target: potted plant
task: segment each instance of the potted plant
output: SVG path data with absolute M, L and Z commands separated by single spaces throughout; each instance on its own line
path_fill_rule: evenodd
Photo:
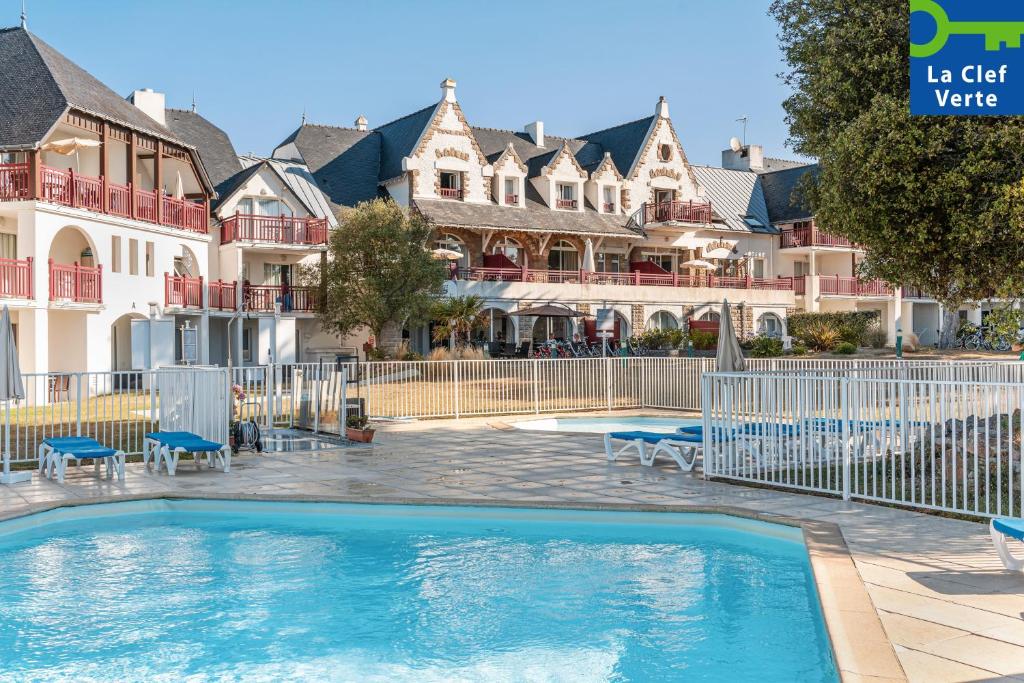
M 372 442 L 375 430 L 368 428 L 369 419 L 363 415 L 355 414 L 347 416 L 346 423 L 346 437 L 348 440 L 362 443 L 368 443 Z

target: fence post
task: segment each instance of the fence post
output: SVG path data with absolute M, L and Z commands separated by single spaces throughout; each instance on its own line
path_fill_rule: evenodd
M 850 422 L 851 417 L 850 394 L 850 381 L 848 376 L 841 376 L 840 383 L 841 418 L 842 446 L 843 450 L 842 455 L 843 459 L 842 466 L 842 498 L 845 502 L 851 499 L 851 483 L 850 479 L 851 467 Z
M 532 368 L 532 377 L 533 395 L 535 410 L 535 414 L 539 414 L 539 394 L 538 359 L 535 358 L 531 360 Z
M 461 365 L 462 361 L 456 360 L 453 362 L 454 368 L 453 372 L 454 388 L 454 412 L 456 420 L 460 418 L 460 394 L 461 372 Z
M 81 436 L 82 399 L 82 394 L 81 389 L 83 373 L 77 373 L 76 378 L 76 436 Z
M 319 358 L 319 364 L 314 382 L 315 391 L 314 406 L 314 428 L 313 430 L 315 434 L 319 432 L 319 428 L 321 396 L 321 380 L 323 373 L 323 358 Z M 345 420 L 347 423 L 347 390 L 343 395 L 342 401 L 344 405 L 340 406 L 339 409 L 344 415 Z M 344 372 L 345 368 L 339 368 Z
M 605 357 L 605 377 L 606 383 L 607 405 L 607 409 L 610 413 L 613 409 L 612 385 L 611 372 L 611 365 L 612 360 L 611 357 Z

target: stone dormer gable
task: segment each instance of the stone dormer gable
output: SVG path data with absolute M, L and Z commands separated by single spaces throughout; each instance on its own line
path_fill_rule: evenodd
M 652 148 L 662 137 L 662 133 L 670 137 L 674 147 L 673 151 L 679 158 L 691 183 L 696 186 L 697 180 L 673 125 L 666 112 L 665 117 L 654 117 L 643 147 L 638 154 L 630 173 L 625 178 L 629 180 L 638 180 L 647 159 L 652 152 Z
M 541 167 L 540 171 L 540 175 L 549 176 L 559 173 L 563 173 L 569 169 L 574 169 L 580 179 L 585 180 L 589 177 L 587 173 L 578 162 L 569 145 L 568 141 L 563 141 L 562 145 L 552 158 Z
M 620 182 L 624 179 L 621 173 L 620 173 L 609 152 L 605 152 L 602 160 L 598 166 L 591 172 L 591 179 L 596 179 L 606 173 L 610 173 L 615 179 L 615 180 Z
M 507 172 L 506 165 L 514 166 L 515 169 L 524 174 L 528 173 L 528 168 L 515 150 L 513 145 L 510 141 L 505 149 L 495 160 L 492 165 L 496 172 L 500 170 Z

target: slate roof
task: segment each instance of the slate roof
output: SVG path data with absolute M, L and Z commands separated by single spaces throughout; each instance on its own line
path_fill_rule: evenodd
M 597 157 L 599 162 L 605 150 L 610 153 L 615 164 L 622 175 L 628 175 L 633 165 L 634 160 L 645 142 L 647 133 L 654 119 L 654 115 L 638 120 L 618 125 L 610 128 L 579 136 L 580 138 L 600 147 L 601 153 Z
M 728 230 L 736 231 L 774 234 L 779 231 L 772 226 L 765 200 L 760 175 L 751 172 L 704 166 L 691 166 L 698 181 L 705 191 L 706 198 L 711 201 L 713 213 L 723 221 Z M 757 224 L 746 222 L 745 218 L 753 219 Z
M 26 29 L 16 27 L 0 29 L 0 148 L 31 147 L 40 142 L 69 106 L 139 131 L 179 144 L 185 144 L 174 133 L 154 120 Z
M 330 200 L 335 207 L 356 205 L 360 202 L 372 200 L 378 196 L 378 189 L 381 147 L 381 136 L 373 131 L 359 131 L 354 129 L 310 124 L 303 124 L 280 144 L 274 155 L 288 144 L 294 144 L 301 157 L 313 175 L 320 189 Z
M 769 172 L 807 166 L 806 162 L 770 157 L 763 157 L 763 169 L 759 172 Z
M 803 177 L 808 174 L 816 178 L 820 170 L 818 164 L 812 164 L 778 171 L 761 174 L 761 181 L 770 218 L 773 223 L 785 223 L 813 218 L 813 213 L 794 192 Z
M 197 113 L 192 111 L 172 109 L 166 109 L 167 127 L 188 144 L 195 147 L 220 199 L 224 198 L 236 185 L 233 179 L 240 174 L 243 167 L 228 136 L 225 132 Z
M 421 135 L 430 123 L 439 105 L 435 104 L 375 128 L 373 132 L 380 136 L 380 155 L 379 180 L 384 181 L 403 175 L 402 159 L 410 155 Z
M 537 201 L 528 199 L 525 208 L 508 207 L 491 204 L 481 204 L 440 199 L 436 200 L 416 199 L 413 204 L 431 223 L 442 226 L 511 229 L 527 232 L 544 232 L 553 231 L 586 235 L 599 235 L 635 237 L 640 234 L 625 227 L 628 217 L 621 215 L 602 214 L 589 210 L 583 212 L 552 210 Z

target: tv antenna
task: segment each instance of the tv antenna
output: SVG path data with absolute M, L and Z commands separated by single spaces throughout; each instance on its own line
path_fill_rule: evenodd
M 745 114 L 735 120 L 737 122 L 742 122 L 742 143 L 745 147 L 746 143 L 746 138 L 747 126 L 750 116 Z

